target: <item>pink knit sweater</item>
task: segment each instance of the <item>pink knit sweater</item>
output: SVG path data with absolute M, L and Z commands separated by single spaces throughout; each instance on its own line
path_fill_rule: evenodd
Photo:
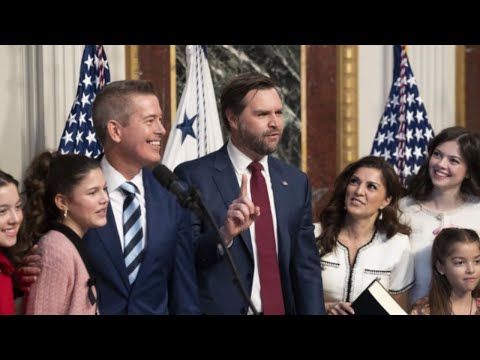
M 94 315 L 96 312 L 96 305 L 91 305 L 88 299 L 87 291 L 88 291 L 87 281 L 89 277 L 87 270 L 75 246 L 61 233 L 52 229 L 42 237 L 38 243 L 41 253 L 41 272 L 36 282 L 32 285 L 29 293 L 26 298 L 26 314 L 77 315 Z

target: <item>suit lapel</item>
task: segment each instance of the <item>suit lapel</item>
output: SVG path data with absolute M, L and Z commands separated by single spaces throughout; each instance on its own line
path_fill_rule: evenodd
M 137 280 L 149 274 L 149 270 L 153 261 L 160 252 L 156 249 L 160 246 L 161 241 L 156 241 L 153 239 L 162 239 L 160 226 L 158 225 L 160 221 L 165 221 L 165 219 L 161 219 L 161 214 L 165 214 L 165 209 L 161 207 L 165 201 L 162 201 L 162 194 L 159 192 L 152 191 L 152 183 L 153 179 L 147 175 L 147 172 L 144 168 L 143 173 L 143 182 L 145 194 L 146 221 L 147 227 L 147 231 L 145 235 L 145 255 L 142 262 L 137 276 Z
M 226 145 L 224 145 L 217 153 L 214 165 L 216 172 L 213 176 L 213 179 L 224 202 L 225 206 L 225 213 L 232 201 L 238 197 L 240 193 L 240 189 L 234 169 L 228 154 Z M 245 230 L 239 235 L 249 250 L 250 255 L 253 257 L 253 252 L 250 234 L 250 230 Z M 221 214 L 220 218 L 225 219 L 225 215 L 226 214 Z M 220 226 L 223 224 L 216 224 Z
M 282 169 L 277 161 L 273 158 L 269 156 L 268 162 L 269 164 L 269 171 L 274 199 L 277 223 L 278 249 L 279 264 L 284 264 L 288 263 L 288 250 L 290 247 L 289 241 L 290 242 L 286 209 L 289 209 L 289 186 Z
M 109 203 L 107 211 L 107 225 L 100 228 L 96 229 L 103 244 L 112 262 L 119 273 L 122 280 L 127 289 L 130 285 L 129 284 L 123 253 L 120 244 L 120 240 L 115 221 L 112 209 Z

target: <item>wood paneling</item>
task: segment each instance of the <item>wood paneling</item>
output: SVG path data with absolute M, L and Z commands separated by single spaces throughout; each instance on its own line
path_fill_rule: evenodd
M 306 70 L 306 114 L 307 170 L 314 192 L 315 198 L 322 195 L 333 183 L 338 172 L 337 165 L 337 79 L 337 45 L 307 45 L 305 62 Z M 169 132 L 171 124 L 167 119 L 171 119 L 171 62 L 169 45 L 140 45 L 137 50 L 139 60 L 138 78 L 152 81 L 157 91 L 164 114 L 164 125 Z
M 465 45 L 465 99 L 466 119 L 465 123 L 466 127 L 472 130 L 480 131 L 480 45 Z
M 313 188 L 322 192 L 333 184 L 337 171 L 336 167 L 337 161 L 337 94 L 336 86 L 337 80 L 337 66 L 336 45 L 307 45 L 306 50 L 307 103 L 307 171 Z
M 163 141 L 162 152 L 163 153 L 166 142 L 171 126 L 171 105 L 170 84 L 171 80 L 170 63 L 170 45 L 143 45 L 138 46 L 139 68 L 139 78 L 142 79 L 149 80 L 153 83 L 160 101 L 160 105 L 163 111 L 163 124 L 167 131 L 167 135 Z

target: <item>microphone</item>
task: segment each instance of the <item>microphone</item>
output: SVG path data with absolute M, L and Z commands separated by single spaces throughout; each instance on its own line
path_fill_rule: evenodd
M 196 200 L 193 196 L 192 191 L 183 184 L 178 177 L 166 166 L 161 164 L 155 167 L 152 171 L 154 176 L 157 181 L 169 191 L 176 195 L 178 201 L 181 206 L 185 208 L 189 208 L 193 210 L 196 208 Z
M 178 201 L 181 206 L 192 210 L 198 217 L 202 219 L 213 228 L 217 239 L 219 248 L 225 254 L 230 265 L 241 294 L 251 309 L 254 315 L 259 315 L 259 313 L 256 309 L 251 300 L 240 277 L 239 272 L 229 249 L 225 244 L 220 234 L 220 231 L 212 215 L 204 203 L 198 190 L 194 187 L 187 187 L 169 168 L 162 164 L 160 164 L 152 170 L 154 176 L 157 181 L 169 191 L 176 195 Z

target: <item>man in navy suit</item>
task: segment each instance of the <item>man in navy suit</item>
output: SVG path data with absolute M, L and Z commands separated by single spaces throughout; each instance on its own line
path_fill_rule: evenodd
M 307 176 L 298 169 L 270 156 L 277 148 L 283 132 L 282 100 L 274 82 L 268 77 L 258 74 L 244 74 L 233 79 L 224 90 L 221 97 L 221 111 L 225 127 L 230 131 L 230 139 L 220 150 L 198 159 L 181 164 L 174 170 L 180 178 L 199 189 L 217 224 L 223 224 L 230 204 L 239 195 L 250 198 L 250 188 L 245 189 L 246 179 L 252 177 L 248 166 L 253 160 L 263 165 L 262 174 L 266 181 L 273 221 L 284 308 L 286 314 L 325 314 L 324 306 L 320 260 L 314 237 L 314 227 L 312 223 L 311 192 Z M 198 240 L 196 261 L 201 311 L 207 314 L 243 314 L 252 313 L 240 292 L 224 252 L 218 247 L 214 236 L 205 231 L 205 235 Z M 225 243 L 229 249 L 240 273 L 240 280 L 245 284 L 251 300 L 257 311 L 263 311 L 259 274 L 255 229 L 254 225 L 234 238 L 224 236 Z
M 158 183 L 148 167 L 160 161 L 161 140 L 166 132 L 162 124 L 162 111 L 151 83 L 146 81 L 116 81 L 104 87 L 93 103 L 92 114 L 97 136 L 103 145 L 105 154 L 100 161 L 107 183 L 110 200 L 106 226 L 88 231 L 84 238 L 86 244 L 88 259 L 94 271 L 99 298 L 99 309 L 101 314 L 199 314 L 198 293 L 194 264 L 194 247 L 192 227 L 190 214 L 178 205 L 174 196 Z M 126 247 L 123 224 L 123 206 L 126 194 L 120 187 L 127 181 L 133 184 L 140 207 L 142 230 L 144 246 L 133 264 L 127 268 L 124 255 Z M 134 281 L 128 276 L 136 275 Z
M 156 181 L 148 167 L 157 164 L 160 160 L 161 141 L 166 132 L 162 124 L 162 112 L 151 82 L 138 80 L 112 82 L 104 87 L 97 95 L 92 108 L 92 115 L 96 133 L 104 148 L 104 155 L 101 160 L 101 165 L 107 184 L 110 201 L 107 213 L 107 226 L 89 230 L 84 237 L 87 250 L 87 258 L 96 281 L 100 314 L 120 315 L 125 314 L 200 314 L 197 281 L 195 270 L 195 245 L 193 232 L 198 226 L 192 220 L 192 214 L 178 205 L 175 197 Z M 128 195 L 121 188 L 125 182 L 130 182 L 130 188 L 136 189 L 135 195 L 139 205 L 143 249 L 137 253 L 126 243 L 123 222 L 124 202 Z M 226 213 L 222 235 L 227 241 L 249 227 L 259 213 L 250 200 L 240 197 L 233 201 Z M 38 266 L 38 255 L 33 248 L 22 267 L 22 282 L 24 290 L 28 291 L 29 283 L 36 281 L 36 275 L 41 271 Z M 127 267 L 126 259 L 127 254 L 136 254 Z

